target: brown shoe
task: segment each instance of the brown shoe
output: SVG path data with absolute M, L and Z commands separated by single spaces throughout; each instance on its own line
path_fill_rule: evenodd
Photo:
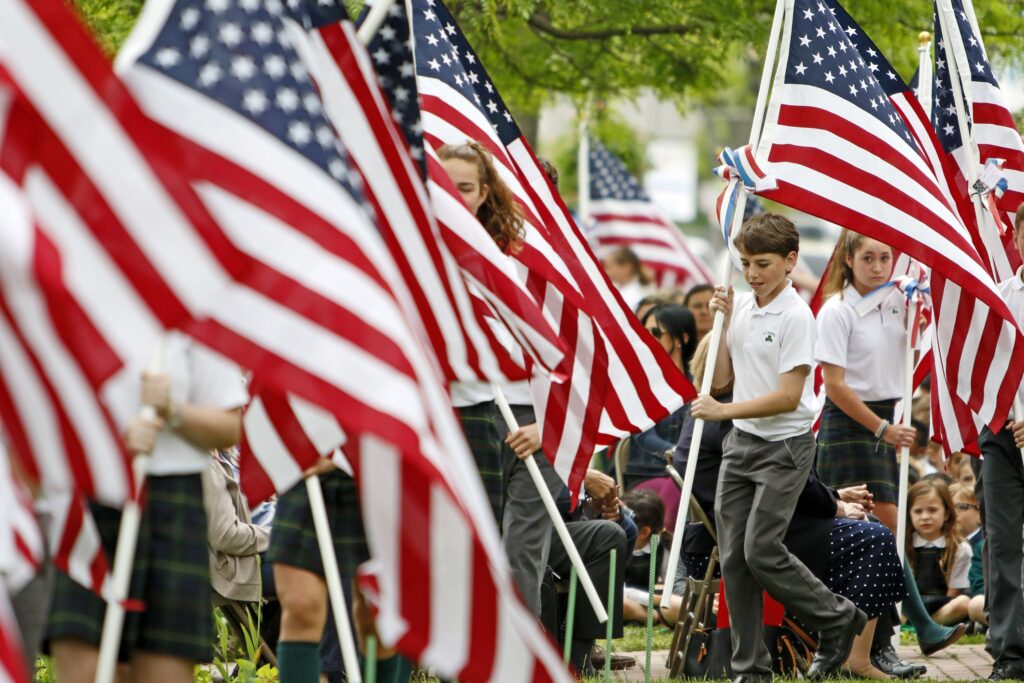
M 634 667 L 636 666 L 636 658 L 626 655 L 611 653 L 611 670 L 621 670 Z M 594 645 L 591 651 L 590 658 L 595 670 L 599 671 L 604 669 L 607 654 L 601 647 Z

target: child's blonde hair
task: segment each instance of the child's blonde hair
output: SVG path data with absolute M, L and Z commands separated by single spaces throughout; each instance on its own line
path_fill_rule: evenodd
M 911 511 L 917 498 L 933 493 L 940 499 L 945 509 L 945 516 L 941 529 L 943 535 L 946 540 L 946 546 L 939 564 L 945 579 L 948 584 L 959 545 L 962 539 L 956 527 L 956 517 L 955 510 L 950 489 L 942 479 L 937 477 L 928 477 L 916 483 L 909 489 L 907 507 L 907 526 L 913 529 Z M 914 551 L 912 534 L 907 534 L 906 541 L 906 556 L 911 567 L 916 570 L 916 555 Z

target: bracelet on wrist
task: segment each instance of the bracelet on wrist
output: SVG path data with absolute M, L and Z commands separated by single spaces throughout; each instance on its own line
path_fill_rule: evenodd
M 877 439 L 881 439 L 890 425 L 888 421 L 883 419 L 874 433 L 874 437 Z

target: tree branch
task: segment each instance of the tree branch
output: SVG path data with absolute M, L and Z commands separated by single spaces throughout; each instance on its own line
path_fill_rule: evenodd
M 612 27 L 604 29 L 565 29 L 554 26 L 545 14 L 537 12 L 528 19 L 528 24 L 536 30 L 562 40 L 602 40 L 615 37 L 630 35 L 646 36 L 663 35 L 683 35 L 689 33 L 689 27 L 684 25 L 643 26 L 631 27 Z

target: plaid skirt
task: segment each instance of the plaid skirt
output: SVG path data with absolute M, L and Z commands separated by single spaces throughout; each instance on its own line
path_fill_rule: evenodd
M 303 480 L 278 498 L 267 557 L 267 562 L 297 567 L 324 577 L 324 570 L 305 484 Z M 354 577 L 358 566 L 369 558 L 356 483 L 350 476 L 338 469 L 319 476 L 335 551 L 341 574 L 346 583 Z
M 456 409 L 462 428 L 475 461 L 495 517 L 496 522 L 500 527 L 503 511 L 503 476 L 502 450 L 503 442 L 498 429 L 496 404 L 492 401 Z
M 876 503 L 898 503 L 898 478 L 899 472 L 893 447 L 875 438 L 873 434 L 847 415 L 830 400 L 826 400 L 817 437 L 817 471 L 822 481 L 835 488 L 866 484 Z M 882 419 L 893 420 L 895 400 L 865 402 L 868 408 Z
M 142 601 L 143 610 L 126 612 L 119 659 L 126 662 L 134 652 L 165 654 L 196 662 L 212 661 L 213 649 L 212 592 L 209 575 L 206 514 L 203 505 L 201 477 L 196 475 L 153 477 L 147 480 L 144 496 L 144 506 L 129 593 L 130 599 Z M 58 572 L 47 627 L 47 640 L 76 639 L 98 646 L 105 612 L 105 602 L 94 593 L 74 582 L 64 573 Z M 120 510 L 91 505 L 109 563 L 113 561 L 120 520 Z

